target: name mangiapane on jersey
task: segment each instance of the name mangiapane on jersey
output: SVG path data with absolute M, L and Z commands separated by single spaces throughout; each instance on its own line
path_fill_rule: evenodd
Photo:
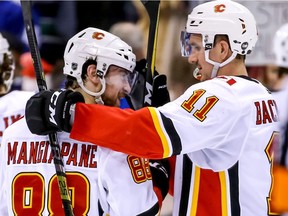
M 28 164 L 49 163 L 53 163 L 53 159 L 50 146 L 49 148 L 49 141 L 32 141 L 28 142 L 22 141 L 14 141 L 13 143 L 9 142 L 7 147 L 8 153 L 7 165 L 14 164 Z M 90 144 L 85 145 L 76 143 L 62 142 L 61 149 L 61 153 L 64 159 L 66 165 L 70 165 L 89 168 L 97 168 L 97 163 L 96 159 L 97 147 L 96 145 L 88 145 Z M 77 148 L 81 148 L 81 150 L 77 152 Z M 17 148 L 19 149 L 17 152 Z

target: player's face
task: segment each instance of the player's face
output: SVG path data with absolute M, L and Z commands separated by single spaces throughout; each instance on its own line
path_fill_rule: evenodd
M 196 70 L 198 70 L 197 79 L 201 81 L 203 81 L 207 80 L 211 78 L 211 73 L 213 66 L 213 65 L 207 62 L 206 63 L 204 48 L 202 44 L 202 36 L 197 34 L 191 34 L 190 39 L 190 43 L 192 47 L 192 52 L 190 56 L 188 58 L 188 62 L 196 65 Z M 211 49 L 210 53 L 211 55 L 211 51 L 212 51 Z
M 129 83 L 129 74 L 130 72 L 122 68 L 113 65 L 109 67 L 109 71 L 105 77 L 106 83 L 106 89 L 102 97 L 103 100 L 105 105 L 119 107 L 120 105 L 120 99 L 124 97 L 131 92 L 131 87 Z
M 264 71 L 263 76 L 263 80 L 260 81 L 269 89 L 272 90 L 278 90 L 279 86 L 279 79 L 280 81 L 279 72 L 279 68 L 275 65 L 267 65 L 266 67 L 266 71 Z

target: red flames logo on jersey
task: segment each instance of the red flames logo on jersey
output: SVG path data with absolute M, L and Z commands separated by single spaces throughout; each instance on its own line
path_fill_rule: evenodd
M 219 4 L 221 5 L 216 5 L 214 8 L 214 12 L 217 13 L 219 12 L 220 13 L 225 11 L 226 6 L 223 4 Z
M 92 36 L 92 38 L 98 40 L 102 40 L 103 39 L 105 35 L 103 33 L 99 32 L 94 32 Z

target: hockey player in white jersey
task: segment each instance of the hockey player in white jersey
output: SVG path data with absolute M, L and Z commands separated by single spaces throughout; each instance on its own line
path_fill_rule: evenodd
M 273 48 L 274 48 L 273 52 L 276 58 L 275 66 L 277 66 L 277 73 L 278 79 L 277 84 L 275 84 L 271 90 L 274 97 L 277 102 L 279 113 L 279 119 L 280 117 L 279 125 L 281 145 L 285 142 L 285 138 L 287 130 L 288 116 L 288 85 L 288 22 L 278 29 L 274 36 L 273 43 Z M 284 151 L 282 152 L 275 152 L 275 160 L 285 166 L 288 166 L 288 154 Z M 286 146 L 281 146 L 279 150 L 284 147 Z
M 15 69 L 13 56 L 9 48 L 9 44 L 7 40 L 3 37 L 0 32 L 0 144 L 1 142 L 4 130 L 10 125 L 16 121 L 22 116 L 24 115 L 26 102 L 35 92 L 21 91 L 15 90 L 11 92 L 10 91 L 14 76 L 14 69 Z
M 188 62 L 196 65 L 195 75 L 201 82 L 190 87 L 179 98 L 158 108 L 146 107 L 136 111 L 130 110 L 121 110 L 110 107 L 106 109 L 99 105 L 92 105 L 81 103 L 71 104 L 68 97 L 60 97 L 65 94 L 61 92 L 55 105 L 56 114 L 43 111 L 40 116 L 33 113 L 33 109 L 26 110 L 28 123 L 31 127 L 33 133 L 45 134 L 44 130 L 33 128 L 33 124 L 38 124 L 43 120 L 47 121 L 49 126 L 55 130 L 67 130 L 67 121 L 72 127 L 69 134 L 71 138 L 83 141 L 87 141 L 119 151 L 148 158 L 166 158 L 176 154 L 173 216 L 262 216 L 272 214 L 270 207 L 270 194 L 272 186 L 272 147 L 278 136 L 276 124 L 278 120 L 275 101 L 268 90 L 258 81 L 249 77 L 245 65 L 245 59 L 252 50 L 258 38 L 256 23 L 253 15 L 247 8 L 240 4 L 230 0 L 218 0 L 204 3 L 199 5 L 189 14 L 185 30 L 182 34 L 183 54 L 188 57 Z M 30 107 L 40 107 L 42 102 L 47 107 L 52 106 L 50 99 L 55 97 L 55 93 L 47 91 L 43 94 L 29 100 Z M 71 115 L 63 117 L 63 112 L 67 114 L 70 110 Z M 55 122 L 49 121 L 52 116 Z
M 272 193 L 272 208 L 279 213 L 287 213 L 284 215 L 288 215 L 288 205 L 287 201 L 288 193 L 287 195 L 288 187 L 287 177 L 288 171 L 288 114 L 288 50 L 288 23 L 286 23 L 280 27 L 275 34 L 273 40 L 273 52 L 275 56 L 275 70 L 277 71 L 272 73 L 276 73 L 277 80 L 271 89 L 272 94 L 275 99 L 279 113 L 279 123 L 280 139 L 279 145 L 275 147 L 274 155 L 275 155 L 273 168 L 274 174 L 274 180 L 275 182 Z
M 85 142 L 79 142 L 69 138 L 68 132 L 57 133 L 66 171 L 68 188 L 71 194 L 74 215 L 109 215 L 113 216 L 158 215 L 160 208 L 163 194 L 157 184 L 152 182 L 152 175 L 162 176 L 167 181 L 165 190 L 168 191 L 168 179 L 166 173 L 154 166 L 149 168 L 149 160 L 116 152 Z M 29 131 L 25 119 L 21 119 L 6 130 L 3 137 L 3 145 L 1 149 L 0 186 L 0 215 L 60 215 L 64 214 L 48 140 L 47 136 L 36 136 Z M 130 46 L 119 38 L 105 31 L 95 28 L 87 28 L 77 34 L 68 41 L 64 55 L 64 73 L 67 77 L 66 88 L 71 89 L 83 95 L 85 102 L 91 104 L 99 103 L 102 107 L 113 106 L 119 107 L 121 98 L 130 93 L 134 78 L 135 56 Z M 33 127 L 45 127 L 45 121 L 38 125 Z M 153 186 L 158 189 L 153 190 Z

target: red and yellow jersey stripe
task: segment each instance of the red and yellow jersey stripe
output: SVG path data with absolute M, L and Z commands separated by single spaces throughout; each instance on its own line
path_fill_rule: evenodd
M 180 138 L 176 131 L 171 119 L 167 118 L 160 112 L 156 108 L 148 107 L 136 111 L 129 109 L 122 109 L 94 104 L 87 105 L 89 104 L 76 103 L 75 119 L 70 137 L 77 140 L 93 143 L 97 145 L 109 148 L 113 150 L 142 157 L 153 159 L 158 159 L 170 157 L 172 155 L 179 154 L 182 149 Z M 137 140 L 141 140 L 141 145 L 138 145 Z

